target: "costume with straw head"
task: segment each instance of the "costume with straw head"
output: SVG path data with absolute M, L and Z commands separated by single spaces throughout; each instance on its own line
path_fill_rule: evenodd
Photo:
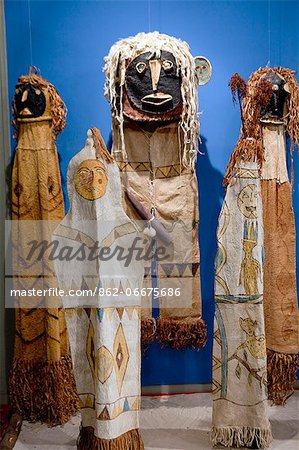
M 119 41 L 112 46 L 105 60 L 104 70 L 106 75 L 105 94 L 110 103 L 112 116 L 113 141 L 112 152 L 120 168 L 124 194 L 124 206 L 127 213 L 132 219 L 141 219 L 140 210 L 147 211 L 163 224 L 175 246 L 172 252 L 168 248 L 169 258 L 162 262 L 158 261 L 155 267 L 149 261 L 145 274 L 144 287 L 151 288 L 153 275 L 158 277 L 158 289 L 164 288 L 167 296 L 159 298 L 159 319 L 157 323 L 152 316 L 152 297 L 145 297 L 142 313 L 142 343 L 147 344 L 157 337 L 162 346 L 169 345 L 173 348 L 180 349 L 190 347 L 201 349 L 206 341 L 206 332 L 205 325 L 201 317 L 201 300 L 199 274 L 198 214 L 198 185 L 194 168 L 198 151 L 199 128 L 198 113 L 198 82 L 196 77 L 195 64 L 187 43 L 167 35 L 153 32 L 139 34 Z M 172 288 L 180 290 L 180 294 L 176 300 L 169 293 Z M 153 236 L 151 224 L 145 224 L 145 233 L 149 236 Z M 138 201 L 131 202 L 132 195 Z M 135 209 L 136 204 L 140 205 L 139 210 Z

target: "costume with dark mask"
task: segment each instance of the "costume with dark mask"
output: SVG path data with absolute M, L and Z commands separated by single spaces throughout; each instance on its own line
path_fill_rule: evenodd
M 274 404 L 284 404 L 289 397 L 294 391 L 294 384 L 297 378 L 296 373 L 299 366 L 298 352 L 299 348 L 299 329 L 298 300 L 296 284 L 296 242 L 295 221 L 292 200 L 292 187 L 289 179 L 286 156 L 287 155 L 286 136 L 289 135 L 292 147 L 299 143 L 299 86 L 291 70 L 280 68 L 275 68 L 267 71 L 264 78 L 271 83 L 273 92 L 267 107 L 261 111 L 261 124 L 264 154 L 264 158 L 261 169 L 261 180 L 263 211 L 265 259 L 264 264 L 264 298 L 266 337 L 268 364 L 268 379 L 269 397 Z
M 206 328 L 201 316 L 201 304 L 199 266 L 198 225 L 198 187 L 194 166 L 198 150 L 199 130 L 197 100 L 198 92 L 195 65 L 187 44 L 175 38 L 155 32 L 146 34 L 142 33 L 115 43 L 105 61 L 106 85 L 106 95 L 110 102 L 112 111 L 113 141 L 112 152 L 119 165 L 124 193 L 124 206 L 129 217 L 136 219 L 141 218 L 125 193 L 127 190 L 164 225 L 172 240 L 167 258 L 153 266 L 152 261 L 148 261 L 145 274 L 144 287 L 153 288 L 152 277 L 157 277 L 157 287 L 160 293 L 164 290 L 165 296 L 159 295 L 160 316 L 156 327 L 155 320 L 152 316 L 152 295 L 143 297 L 144 303 L 142 311 L 142 343 L 147 344 L 155 338 L 155 333 L 162 346 L 167 345 L 177 349 L 188 347 L 200 349 L 206 342 Z M 145 228 L 145 234 L 152 235 L 152 228 Z M 170 293 L 177 288 L 178 296 Z
M 65 127 L 66 108 L 55 87 L 42 77 L 32 74 L 20 77 L 15 92 L 13 103 L 13 122 L 17 144 L 12 173 L 12 222 L 14 289 L 47 289 L 55 286 L 55 277 L 50 262 L 36 257 L 26 260 L 29 249 L 27 242 L 49 240 L 47 225 L 53 221 L 62 219 L 64 215 L 64 204 L 58 158 L 55 142 L 57 136 Z M 12 408 L 26 420 L 46 422 L 51 425 L 59 425 L 68 421 L 78 408 L 78 402 L 69 351 L 64 312 L 56 306 L 61 302 L 53 297 L 32 297 L 29 305 L 24 307 L 24 300 L 20 296 L 15 298 L 16 327 L 14 357 L 9 380 L 9 397 Z
M 212 440 L 214 444 L 245 446 L 260 448 L 269 446 L 271 434 L 265 401 L 268 397 L 275 405 L 284 404 L 293 391 L 298 367 L 298 309 L 296 285 L 295 244 L 295 228 L 291 186 L 288 175 L 286 160 L 286 134 L 290 135 L 291 149 L 299 142 L 299 89 L 293 70 L 281 68 L 263 68 L 253 73 L 247 83 L 236 73 L 229 82 L 235 97 L 239 97 L 242 121 L 240 137 L 228 164 L 224 183 L 227 187 L 226 197 L 219 220 L 218 235 L 218 251 L 216 261 L 215 294 L 216 309 L 213 360 L 213 377 L 214 391 Z M 237 214 L 230 214 L 231 205 L 238 202 L 246 207 L 241 210 L 255 212 L 255 216 L 239 222 Z M 245 196 L 238 191 L 243 183 L 252 184 L 256 184 L 254 196 L 252 188 Z M 234 293 L 224 289 L 232 283 L 236 283 Z M 239 234 L 244 236 L 233 245 L 234 236 Z M 239 315 L 245 307 L 247 317 Z M 238 299 L 234 303 L 231 294 L 237 295 Z M 258 249 L 264 249 L 264 257 Z M 227 238 L 229 230 L 234 233 Z M 231 259 L 235 259 L 235 264 L 231 265 Z M 265 382 L 269 392 L 263 387 Z M 225 324 L 232 320 L 232 325 Z M 231 354 L 232 346 L 236 349 Z
M 286 84 L 285 80 L 280 76 L 271 70 L 262 79 L 270 83 L 271 83 L 273 93 L 267 105 L 261 108 L 261 122 L 265 123 L 269 123 L 273 122 L 276 124 L 280 123 L 284 123 L 283 118 L 286 112 L 287 104 L 286 106 L 286 101 L 289 94 Z

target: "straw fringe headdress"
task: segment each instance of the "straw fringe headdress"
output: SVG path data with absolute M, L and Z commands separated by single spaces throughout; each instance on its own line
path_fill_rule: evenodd
M 259 113 L 263 102 L 268 100 L 265 91 L 265 82 L 263 84 L 263 76 L 270 72 L 274 72 L 283 78 L 288 86 L 289 93 L 288 100 L 288 112 L 285 118 L 286 130 L 290 137 L 292 149 L 299 144 L 299 87 L 293 70 L 276 66 L 275 68 L 261 68 L 254 72 L 249 78 L 246 84 L 243 100 L 241 100 L 242 126 L 239 139 L 228 164 L 224 180 L 224 184 L 227 186 L 233 174 L 236 164 L 242 161 L 257 161 L 260 167 L 264 158 L 263 154 L 262 131 L 261 124 L 259 120 Z M 261 98 L 262 94 L 266 97 Z
M 51 109 L 51 112 L 53 123 L 54 138 L 56 139 L 58 135 L 62 132 L 66 125 L 67 108 L 54 85 L 49 82 L 44 78 L 34 73 L 30 73 L 29 75 L 24 75 L 18 78 L 18 84 L 30 84 L 34 86 L 38 86 L 42 88 L 46 88 L 48 92 Z M 19 123 L 17 119 L 17 111 L 14 98 L 13 102 L 12 107 L 13 118 L 12 116 L 12 124 L 15 130 L 14 137 L 17 138 L 19 130 Z
M 158 58 L 162 50 L 167 51 L 172 53 L 176 61 L 178 74 L 181 78 L 182 115 L 180 122 L 180 127 L 183 133 L 183 155 L 182 162 L 185 167 L 193 167 L 196 161 L 198 149 L 199 130 L 198 113 L 198 84 L 196 78 L 194 61 L 189 49 L 188 44 L 179 39 L 162 34 L 158 32 L 140 33 L 133 37 L 130 37 L 119 41 L 112 46 L 108 55 L 105 59 L 104 71 L 106 75 L 105 94 L 111 105 L 112 113 L 112 117 L 119 131 L 121 144 L 119 151 L 126 160 L 126 154 L 123 127 L 124 122 L 123 99 L 125 79 L 126 64 L 142 53 L 155 49 L 155 54 Z

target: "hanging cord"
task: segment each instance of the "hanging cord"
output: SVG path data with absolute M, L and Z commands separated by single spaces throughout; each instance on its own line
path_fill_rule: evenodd
M 148 32 L 151 32 L 151 0 L 148 0 Z
M 31 13 L 30 0 L 27 0 L 28 10 L 28 20 L 29 34 L 29 38 L 30 56 L 30 65 L 33 66 L 33 58 L 32 41 L 32 28 L 31 17 Z
M 268 0 L 268 60 L 267 67 L 270 67 L 271 65 L 271 0 Z
M 178 131 L 178 136 L 179 150 L 180 168 L 179 186 L 176 188 L 178 189 L 182 187 L 182 155 L 181 150 L 182 152 L 181 145 L 181 137 L 180 132 L 181 134 L 181 129 L 179 125 L 177 129 Z

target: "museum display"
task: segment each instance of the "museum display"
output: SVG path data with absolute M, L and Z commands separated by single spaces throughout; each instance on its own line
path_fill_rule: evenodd
M 26 259 L 25 252 L 29 241 L 47 239 L 46 226 L 40 224 L 64 218 L 64 203 L 58 158 L 55 142 L 57 137 L 63 130 L 66 124 L 66 107 L 55 87 L 31 68 L 29 75 L 20 77 L 14 93 L 13 106 L 13 126 L 17 143 L 12 172 L 11 206 L 12 214 L 14 281 L 14 289 L 46 289 L 55 284 L 53 268 L 48 260 L 36 258 Z M 15 295 L 15 339 L 14 356 L 9 378 L 9 400 L 13 410 L 21 415 L 24 420 L 45 422 L 51 426 L 65 424 L 78 409 L 78 401 L 73 374 L 64 314 L 63 310 L 51 304 L 50 298 L 31 298 L 31 304 L 25 307 L 23 298 Z
M 138 236 L 136 227 L 125 213 L 121 205 L 121 186 L 119 169 L 116 163 L 108 152 L 99 130 L 93 127 L 88 132 L 85 147 L 70 160 L 67 177 L 70 210 L 55 231 L 52 238 L 58 245 L 60 255 L 69 248 L 75 257 L 68 256 L 55 259 L 55 266 L 59 287 L 69 294 L 63 296 L 63 306 L 65 310 L 76 384 L 80 400 L 81 428 L 77 444 L 77 449 L 102 449 L 137 450 L 144 449 L 139 430 L 139 419 L 141 383 L 140 379 L 141 351 L 140 345 L 141 307 L 140 292 L 143 281 L 144 265 L 133 257 L 129 262 L 123 256 L 133 246 Z M 86 289 L 96 293 L 92 296 L 83 295 Z M 70 290 L 81 293 L 72 296 Z
M 105 61 L 104 69 L 106 76 L 105 94 L 111 105 L 113 135 L 112 152 L 121 171 L 124 209 L 133 220 L 141 219 L 140 210 L 130 200 L 127 191 L 165 227 L 170 240 L 174 244 L 168 259 L 163 261 L 154 258 L 145 269 L 144 288 L 158 288 L 159 295 L 143 297 L 142 318 L 142 343 L 146 345 L 157 338 L 163 346 L 167 345 L 175 349 L 182 349 L 186 347 L 201 349 L 206 343 L 206 326 L 201 316 L 200 267 L 198 235 L 198 188 L 195 166 L 198 149 L 199 130 L 198 111 L 198 84 L 206 83 L 212 73 L 208 60 L 198 57 L 196 66 L 187 43 L 173 37 L 156 32 L 139 34 L 119 41 L 113 45 Z M 152 312 L 152 304 L 160 311 L 157 322 Z M 179 292 L 178 296 L 172 295 L 172 290 Z M 146 226 L 145 233 L 152 234 Z

